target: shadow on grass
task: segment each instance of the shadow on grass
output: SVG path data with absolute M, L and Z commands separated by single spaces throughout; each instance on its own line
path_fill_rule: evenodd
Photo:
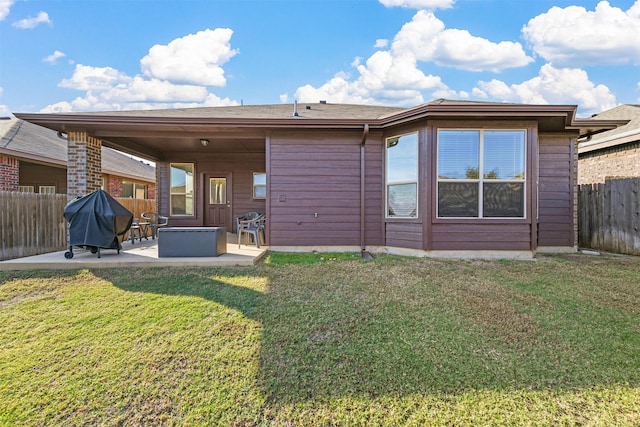
M 476 301 L 470 299 L 469 292 L 458 294 L 455 287 L 445 287 L 447 263 L 439 263 L 436 270 L 369 264 L 365 267 L 345 261 L 331 269 L 321 266 L 222 268 L 149 269 L 130 275 L 112 270 L 94 270 L 95 274 L 126 291 L 201 297 L 238 311 L 261 324 L 259 383 L 269 402 L 292 403 L 352 396 L 375 397 L 397 397 L 420 393 L 455 393 L 480 389 L 562 389 L 617 384 L 636 386 L 640 383 L 639 373 L 638 338 L 630 336 L 628 320 L 601 310 L 597 317 L 588 305 L 575 310 L 574 318 L 567 318 L 557 310 L 567 310 L 574 302 L 568 301 L 565 307 L 537 307 L 535 313 L 526 313 L 536 304 L 522 307 L 510 314 L 513 318 L 500 319 L 504 307 L 490 303 L 494 295 L 485 296 Z M 229 283 L 220 277 L 234 277 L 249 280 L 266 280 L 269 286 L 267 292 Z M 483 322 L 479 313 L 475 318 L 474 311 L 488 310 L 507 332 L 509 325 L 517 329 L 513 334 L 502 332 L 489 322 Z

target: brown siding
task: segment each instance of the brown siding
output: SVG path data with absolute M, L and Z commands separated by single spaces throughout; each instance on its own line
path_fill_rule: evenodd
M 57 194 L 67 194 L 67 172 L 66 168 L 60 168 L 31 163 L 24 160 L 20 162 L 20 169 L 19 173 L 20 177 L 20 185 L 33 185 L 36 193 L 38 190 L 39 186 L 48 185 L 55 185 Z
M 573 151 L 570 137 L 566 135 L 540 135 L 539 155 L 539 181 L 538 224 L 538 246 L 574 246 L 573 199 L 574 195 L 573 168 L 574 164 L 573 157 Z
M 365 224 L 366 236 L 365 241 L 366 245 L 383 245 L 383 232 L 384 196 L 384 154 L 383 150 L 384 144 L 381 135 L 375 134 L 371 134 L 368 139 L 365 152 L 366 178 L 365 203 L 366 209 Z
M 502 223 L 471 223 L 467 224 L 459 223 L 439 223 L 432 226 L 432 249 L 437 250 L 530 250 L 530 225 L 521 223 L 514 224 Z
M 423 249 L 423 227 L 421 223 L 409 222 L 387 222 L 386 227 L 386 245 L 392 247 L 416 249 Z
M 360 245 L 360 145 L 362 132 L 323 132 L 272 136 L 270 146 L 269 182 L 270 186 L 270 244 L 278 246 L 301 245 Z
M 158 200 L 159 212 L 163 215 L 169 215 L 170 172 L 169 167 L 170 163 L 195 163 L 195 217 L 181 217 L 177 216 L 169 218 L 169 224 L 175 226 L 201 226 L 204 222 L 203 208 L 204 198 L 202 185 L 204 173 L 231 173 L 232 197 L 232 218 L 234 219 L 248 211 L 265 211 L 265 199 L 253 199 L 252 189 L 253 172 L 266 172 L 265 159 L 265 153 L 239 153 L 201 154 L 196 156 L 176 155 L 169 161 L 157 163 L 157 169 L 158 181 L 157 185 L 162 198 Z
M 170 178 L 169 162 L 156 162 L 156 182 L 158 197 L 156 197 L 158 213 L 165 216 L 169 216 Z

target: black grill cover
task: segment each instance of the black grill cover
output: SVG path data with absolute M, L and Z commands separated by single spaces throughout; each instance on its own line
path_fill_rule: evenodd
M 64 216 L 69 224 L 70 246 L 90 246 L 111 249 L 121 249 L 120 243 L 125 233 L 130 229 L 133 219 L 133 214 L 103 190 L 97 190 L 85 196 L 68 203 L 64 210 Z

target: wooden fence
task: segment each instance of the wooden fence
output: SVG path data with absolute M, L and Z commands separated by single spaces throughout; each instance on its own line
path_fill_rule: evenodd
M 116 197 L 115 200 L 117 201 L 130 211 L 133 213 L 134 218 L 140 219 L 143 212 L 156 212 L 156 203 L 155 199 L 142 199 L 124 198 L 120 198 Z
M 16 258 L 60 250 L 64 249 L 67 244 L 67 228 L 63 213 L 67 200 L 66 194 L 46 194 L 11 192 L 0 192 L 0 260 Z
M 67 248 L 68 242 L 67 233 L 68 225 L 64 217 L 64 209 L 68 201 L 66 194 L 46 194 L 11 192 L 0 192 L 0 260 L 4 260 L 63 250 Z M 133 213 L 138 219 L 142 213 L 147 211 L 154 212 L 156 207 L 155 200 L 149 199 L 116 198 L 117 201 Z
M 579 186 L 579 208 L 578 212 L 579 244 L 582 247 L 617 253 L 640 255 L 640 178 L 606 180 L 605 184 L 589 184 Z

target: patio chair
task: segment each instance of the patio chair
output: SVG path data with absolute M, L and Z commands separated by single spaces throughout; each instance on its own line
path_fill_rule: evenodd
M 148 223 L 147 228 L 150 227 L 151 229 L 151 236 L 153 240 L 157 235 L 157 230 L 162 227 L 168 226 L 168 218 L 153 212 L 145 212 L 140 216 Z M 146 228 L 145 233 L 146 235 Z
M 238 247 L 240 248 L 243 237 L 246 245 L 248 237 L 252 237 L 255 243 L 257 248 L 260 248 L 261 241 L 266 241 L 265 230 L 265 224 L 266 216 L 263 214 L 258 214 L 258 216 L 252 219 L 246 219 L 238 220 Z
M 129 230 L 129 237 L 131 241 L 132 245 L 133 243 L 134 245 L 136 238 L 140 241 L 141 241 L 143 237 L 147 240 L 146 232 L 144 236 L 142 232 L 147 230 L 141 226 L 140 221 L 138 218 L 134 218 L 132 222 L 132 224 Z
M 253 211 L 252 211 L 244 214 L 236 219 L 236 231 L 239 235 L 240 226 L 240 222 L 243 221 L 253 220 L 259 217 L 261 213 Z

